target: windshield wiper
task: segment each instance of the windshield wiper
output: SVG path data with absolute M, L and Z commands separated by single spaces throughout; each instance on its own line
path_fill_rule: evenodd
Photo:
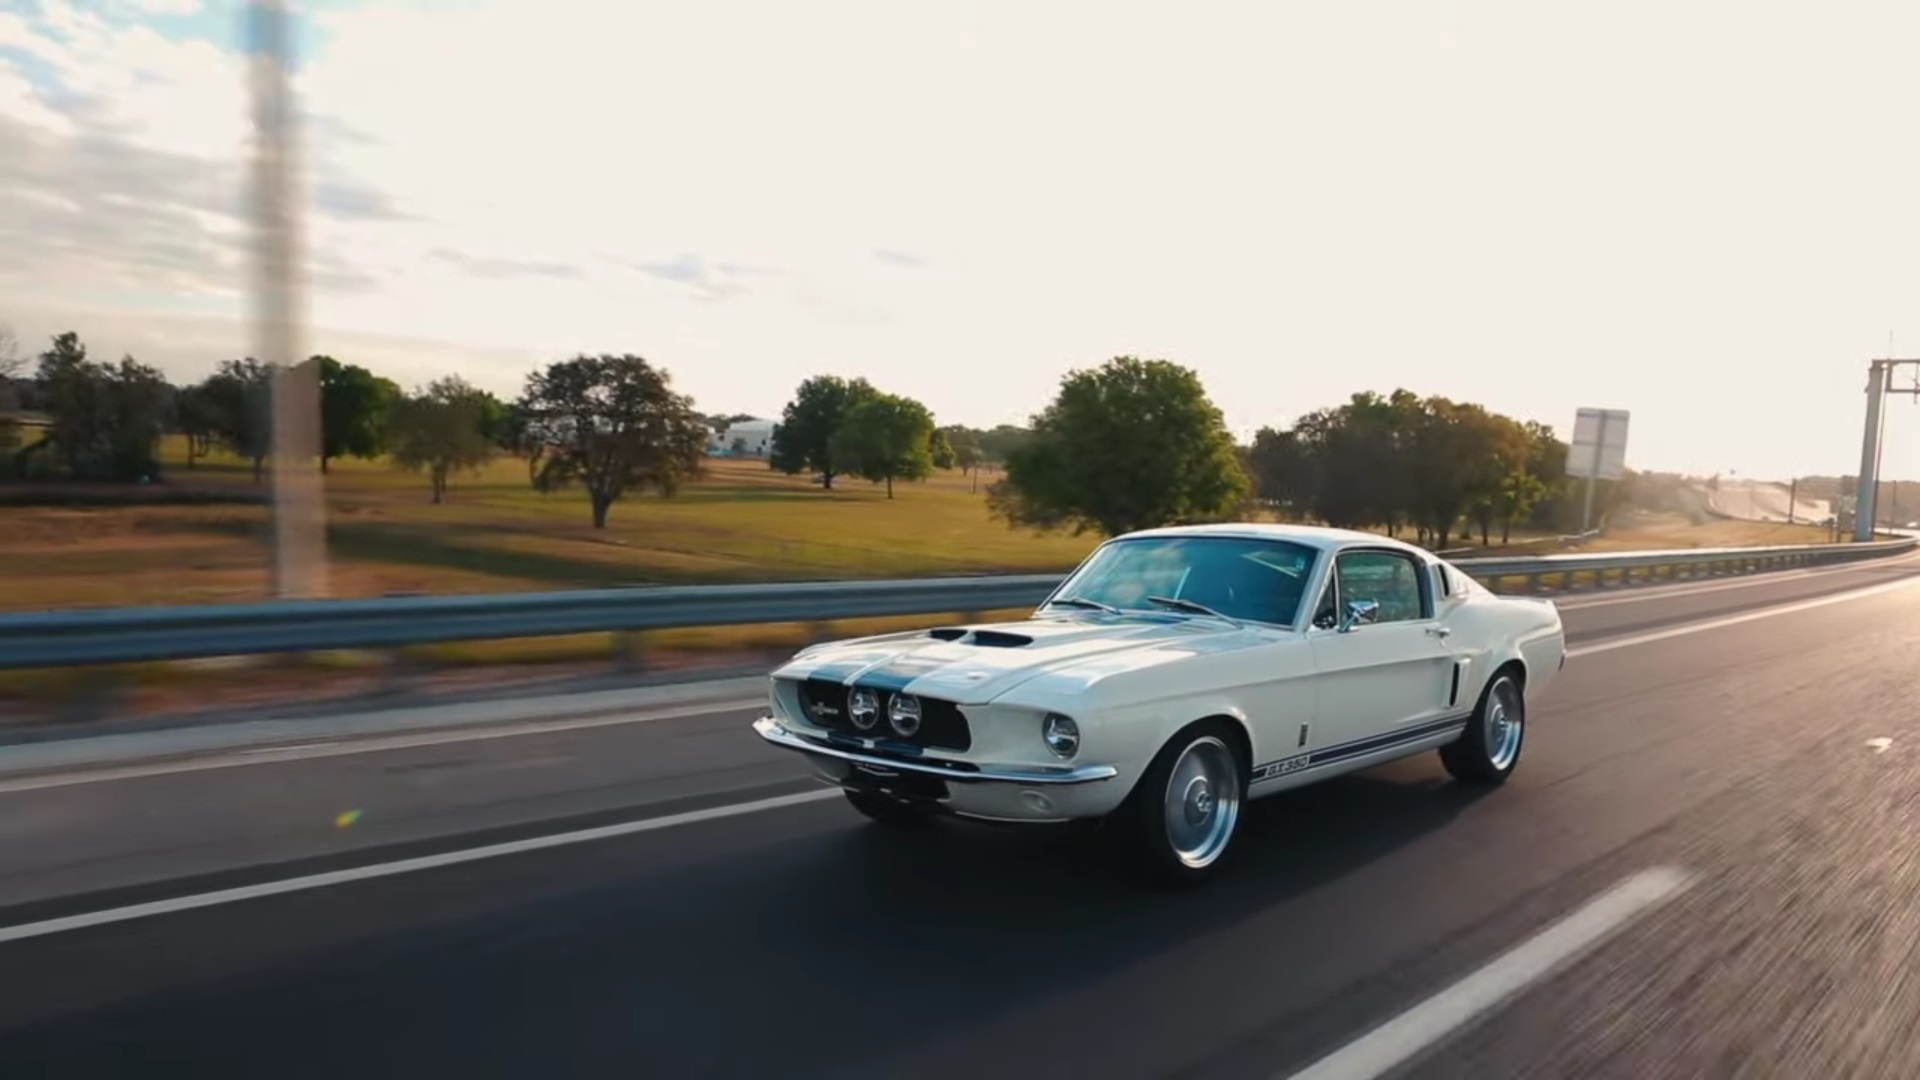
M 1061 605 L 1087 608 L 1097 610 L 1114 615 L 1120 615 L 1124 614 L 1121 609 L 1109 604 L 1077 596 L 1055 598 L 1049 601 L 1047 606 Z
M 1179 610 L 1208 616 L 1223 620 L 1237 627 L 1243 626 L 1241 621 L 1200 603 L 1187 599 L 1156 596 L 1150 596 L 1146 599 L 1151 603 Z

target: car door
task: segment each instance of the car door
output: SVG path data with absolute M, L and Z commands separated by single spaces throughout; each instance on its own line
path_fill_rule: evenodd
M 1315 664 L 1316 758 L 1344 747 L 1362 753 L 1392 745 L 1395 734 L 1413 739 L 1448 715 L 1454 657 L 1437 616 L 1432 578 L 1412 555 L 1390 549 L 1359 548 L 1339 552 L 1307 633 Z M 1372 621 L 1349 619 L 1350 604 L 1378 605 Z

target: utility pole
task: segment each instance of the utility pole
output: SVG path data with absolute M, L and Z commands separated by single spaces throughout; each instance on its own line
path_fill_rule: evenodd
M 1884 420 L 1884 399 L 1888 393 L 1908 394 L 1920 402 L 1920 358 L 1894 359 L 1871 360 L 1867 388 L 1867 410 L 1863 438 L 1861 464 L 1856 491 L 1854 538 L 1855 542 L 1868 542 L 1873 539 L 1877 522 L 1877 501 Z M 1893 370 L 1899 367 L 1915 368 L 1917 382 L 1911 387 L 1899 388 L 1892 385 Z
M 1787 521 L 1788 525 L 1794 524 L 1797 505 L 1797 477 L 1790 479 L 1790 488 Z
M 297 117 L 290 70 L 294 58 L 289 0 L 248 0 L 246 12 L 250 86 L 255 132 L 253 203 L 256 278 L 254 285 L 256 354 L 272 370 L 271 413 L 274 546 L 274 592 L 281 598 L 318 597 L 326 594 L 326 552 L 324 532 L 324 492 L 317 464 L 320 448 L 320 406 L 317 368 L 306 362 L 304 332 L 306 297 L 301 205 L 298 198 Z

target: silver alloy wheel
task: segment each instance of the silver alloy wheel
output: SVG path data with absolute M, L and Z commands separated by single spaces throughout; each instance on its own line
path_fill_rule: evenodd
M 1164 803 L 1165 829 L 1174 854 L 1186 866 L 1199 870 L 1213 864 L 1225 850 L 1234 830 L 1241 803 L 1241 779 L 1238 763 L 1231 749 L 1217 737 L 1203 736 L 1188 745 L 1174 764 L 1169 777 Z
M 1511 767 L 1518 755 L 1522 739 L 1525 720 L 1525 706 L 1519 687 L 1510 677 L 1502 676 L 1496 683 L 1488 698 L 1485 721 L 1486 726 L 1484 742 L 1489 762 L 1496 770 L 1503 771 Z

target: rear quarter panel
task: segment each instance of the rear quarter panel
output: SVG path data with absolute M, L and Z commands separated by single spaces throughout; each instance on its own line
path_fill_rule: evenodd
M 1494 672 L 1514 660 L 1524 667 L 1528 699 L 1534 699 L 1546 691 L 1559 675 L 1565 651 L 1564 631 L 1557 608 L 1549 600 L 1526 597 L 1504 597 L 1483 590 L 1467 594 L 1441 613 L 1452 632 L 1453 645 L 1467 662 L 1462 682 L 1461 703 L 1468 708 L 1478 701 Z

